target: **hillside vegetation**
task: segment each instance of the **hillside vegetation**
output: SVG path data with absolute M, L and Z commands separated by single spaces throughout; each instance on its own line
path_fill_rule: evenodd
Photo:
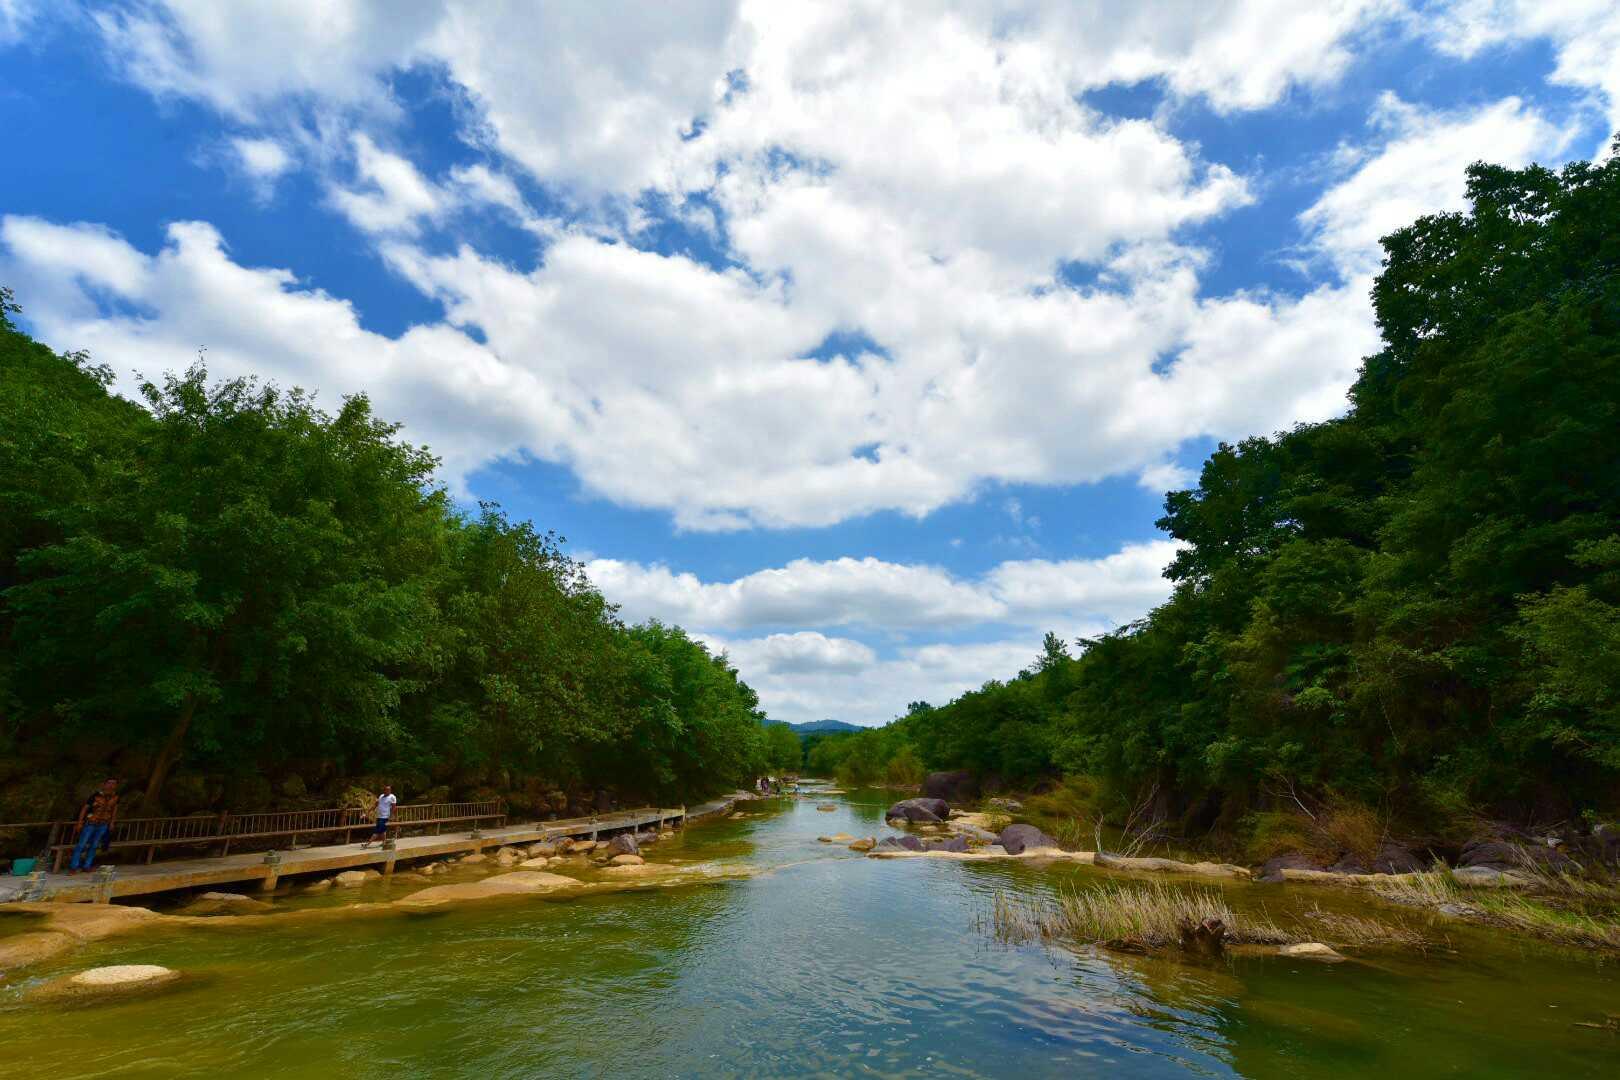
M 767 767 L 767 741 L 756 696 L 727 663 L 673 625 L 624 625 L 553 535 L 509 519 L 493 504 L 464 515 L 434 478 L 435 458 L 407 442 L 358 395 L 328 414 L 307 395 L 240 379 L 212 383 L 202 366 L 143 385 L 144 408 L 108 393 L 113 374 L 83 354 L 58 355 L 18 330 L 9 291 L 0 307 L 0 823 L 74 813 L 88 788 L 109 774 L 126 781 L 126 813 L 330 805 L 351 787 L 391 781 L 405 801 L 505 795 L 520 814 L 574 811 L 612 798 L 680 800 L 741 783 Z
M 937 708 L 919 703 L 886 730 L 818 744 L 819 766 L 857 778 L 961 767 L 1016 788 L 1069 777 L 1066 793 L 1118 818 L 1142 805 L 1186 836 L 1257 837 L 1277 810 L 1319 816 L 1320 807 L 1362 808 L 1383 828 L 1392 820 L 1444 837 L 1488 816 L 1528 823 L 1593 822 L 1620 802 L 1620 152 L 1603 163 L 1514 170 L 1479 164 L 1467 171 L 1469 212 L 1426 216 L 1385 239 L 1386 262 L 1371 295 L 1385 347 L 1364 361 L 1342 418 L 1218 448 L 1205 462 L 1196 488 L 1169 493 L 1160 527 L 1184 545 L 1168 571 L 1174 596 L 1140 622 L 1071 645 L 1053 636 L 1030 669 Z

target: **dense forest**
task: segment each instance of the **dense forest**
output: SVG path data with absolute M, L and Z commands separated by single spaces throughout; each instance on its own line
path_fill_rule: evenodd
M 19 330 L 11 292 L 0 293 L 0 822 L 72 814 L 84 793 L 108 774 L 126 781 L 126 804 L 146 813 L 331 805 L 351 790 L 391 781 L 406 802 L 503 795 L 517 813 L 557 813 L 619 799 L 692 799 L 798 760 L 798 741 L 767 733 L 756 696 L 729 664 L 675 626 L 623 624 L 556 538 L 489 506 L 463 514 L 435 480 L 435 459 L 355 396 L 329 415 L 306 394 L 240 380 L 212 383 L 202 366 L 143 385 L 144 407 L 111 394 L 112 371 L 81 353 L 57 354 Z
M 921 702 L 884 730 L 817 741 L 809 764 L 853 781 L 912 778 L 924 769 L 965 768 L 1014 788 L 1050 786 L 1062 776 L 1075 800 L 1119 816 L 1144 805 L 1187 836 L 1254 836 L 1270 813 L 1349 804 L 1443 837 L 1482 817 L 1574 825 L 1620 809 L 1620 140 L 1607 162 L 1518 170 L 1476 164 L 1468 173 L 1469 212 L 1427 216 L 1385 238 L 1385 262 L 1372 296 L 1384 349 L 1364 361 L 1342 418 L 1217 448 L 1193 489 L 1169 493 L 1160 527 L 1184 545 L 1168 572 L 1174 596 L 1144 619 L 1102 637 L 1067 644 L 1052 635 L 1030 668 L 936 708 Z

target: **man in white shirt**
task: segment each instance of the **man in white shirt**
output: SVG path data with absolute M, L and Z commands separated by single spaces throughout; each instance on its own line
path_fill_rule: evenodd
M 393 809 L 397 802 L 397 798 L 392 792 L 391 785 L 384 785 L 382 793 L 378 798 L 375 810 L 375 821 L 371 838 L 359 845 L 363 848 L 369 847 L 372 842 L 385 839 Z

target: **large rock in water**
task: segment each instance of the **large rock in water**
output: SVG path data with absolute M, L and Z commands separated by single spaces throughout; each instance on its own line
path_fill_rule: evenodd
M 898 819 L 915 823 L 936 823 L 946 820 L 949 814 L 949 807 L 943 799 L 925 797 L 903 800 L 892 805 L 886 812 L 886 819 Z
M 961 836 L 954 836 L 948 839 L 929 841 L 925 843 L 924 851 L 938 851 L 964 853 L 968 852 L 969 848 L 966 838 Z
M 610 858 L 620 855 L 640 855 L 640 847 L 635 837 L 627 833 L 621 833 L 608 840 L 605 849 Z
M 1274 857 L 1266 861 L 1261 868 L 1258 880 L 1267 883 L 1281 883 L 1284 879 L 1282 870 L 1303 870 L 1320 871 L 1326 869 L 1320 861 L 1307 855 L 1299 853 L 1289 853 Z
M 891 836 L 884 838 L 876 844 L 874 851 L 923 851 L 926 847 L 920 838 L 909 835 L 895 837 Z
M 1058 842 L 1033 825 L 1023 824 L 1012 824 L 1003 829 L 997 841 L 1011 855 L 1017 855 L 1028 849 L 1053 848 L 1059 847 Z
M 976 777 L 970 772 L 965 770 L 936 772 L 928 774 L 923 783 L 923 794 L 931 798 L 959 804 L 976 798 L 979 792 L 979 786 Z
M 179 973 L 167 967 L 144 965 L 118 965 L 88 969 L 73 975 L 52 980 L 33 989 L 28 996 L 35 999 L 57 1000 L 117 996 L 148 991 L 172 984 L 180 978 Z
M 241 894 L 211 891 L 203 893 L 181 910 L 180 914 L 191 916 L 210 916 L 240 914 L 271 911 L 272 905 Z

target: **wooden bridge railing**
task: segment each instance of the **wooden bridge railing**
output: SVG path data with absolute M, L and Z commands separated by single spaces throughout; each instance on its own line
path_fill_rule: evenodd
M 109 848 L 147 847 L 147 862 L 151 862 L 159 846 L 222 843 L 222 854 L 228 854 L 232 844 L 289 836 L 289 846 L 296 846 L 299 838 L 343 833 L 348 843 L 356 830 L 367 828 L 373 819 L 371 810 L 349 807 L 296 811 L 275 811 L 240 814 L 223 813 L 182 817 L 120 819 L 114 824 L 108 844 Z M 390 822 L 395 831 L 432 826 L 437 832 L 446 825 L 491 823 L 503 825 L 507 814 L 503 799 L 476 802 L 408 804 L 395 806 Z M 53 870 L 60 870 L 63 861 L 74 845 L 74 822 L 52 822 L 47 846 L 55 855 Z M 0 831 L 11 827 L 0 823 Z

